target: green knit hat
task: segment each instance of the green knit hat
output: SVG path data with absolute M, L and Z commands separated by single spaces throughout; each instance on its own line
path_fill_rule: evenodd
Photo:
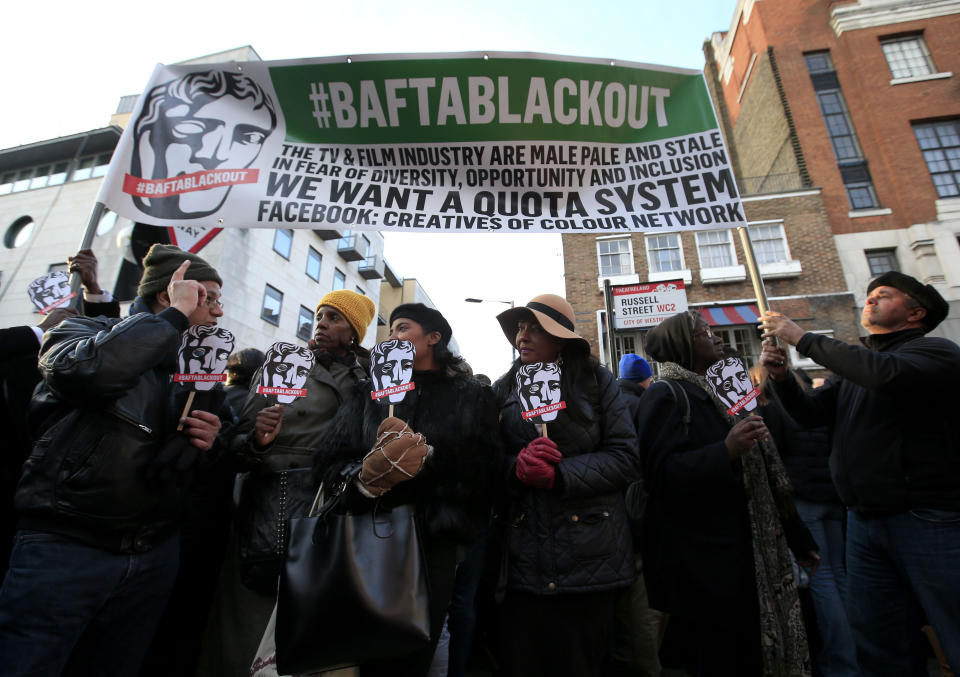
M 173 245 L 159 244 L 153 244 L 143 259 L 144 272 L 141 278 L 137 294 L 142 298 L 147 299 L 166 289 L 173 274 L 185 259 L 191 262 L 183 278 L 200 282 L 212 281 L 222 286 L 222 279 L 214 268 L 203 259 L 195 254 L 184 251 Z

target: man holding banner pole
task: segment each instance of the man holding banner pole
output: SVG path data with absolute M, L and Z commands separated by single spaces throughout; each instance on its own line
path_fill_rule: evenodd
M 862 675 L 912 674 L 911 642 L 921 624 L 921 608 L 936 633 L 950 666 L 960 667 L 960 429 L 958 425 L 960 366 L 960 348 L 950 340 L 926 336 L 948 315 L 948 304 L 934 287 L 893 270 L 871 281 L 860 322 L 869 332 L 862 348 L 803 330 L 783 314 L 768 311 L 762 315 L 764 338 L 778 338 L 835 373 L 821 388 L 804 392 L 786 370 L 786 351 L 765 341 L 761 358 L 787 411 L 803 426 L 830 425 L 832 436 L 830 466 L 834 484 L 848 511 L 847 551 L 848 609 Z

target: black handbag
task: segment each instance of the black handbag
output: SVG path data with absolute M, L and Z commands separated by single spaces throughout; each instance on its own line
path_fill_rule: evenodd
M 313 480 L 311 468 L 297 468 L 287 470 L 262 473 L 253 472 L 248 474 L 243 484 L 236 518 L 240 579 L 245 586 L 262 594 L 272 595 L 276 593 L 278 579 L 282 568 L 289 530 L 289 520 L 293 517 L 301 517 L 307 514 L 315 494 L 316 487 Z
M 342 495 L 333 496 L 318 509 L 322 494 L 322 486 L 307 517 L 291 519 L 287 555 L 281 575 L 277 605 L 276 636 L 277 671 L 281 674 L 295 674 L 359 665 L 372 661 L 399 658 L 427 646 L 430 641 L 427 574 L 413 507 L 407 504 L 385 509 L 377 502 L 372 513 L 344 513 Z

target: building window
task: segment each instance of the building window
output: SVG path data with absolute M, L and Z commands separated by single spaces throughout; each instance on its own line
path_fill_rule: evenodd
M 319 281 L 322 261 L 322 255 L 312 247 L 309 247 L 308 250 L 305 273 L 315 281 Z
M 722 339 L 725 346 L 743 356 L 748 369 L 758 364 L 762 347 L 755 331 L 752 327 L 719 327 L 715 326 L 710 328 L 715 335 Z
M 334 273 L 333 286 L 333 290 L 339 290 L 345 288 L 345 282 L 346 278 L 344 273 L 340 269 L 335 269 Z
M 273 245 L 273 250 L 285 258 L 289 260 L 291 252 L 293 235 L 292 229 L 276 229 Z
M 929 50 L 922 36 L 917 35 L 894 38 L 881 38 L 881 47 L 894 79 L 916 77 L 932 74 L 935 71 Z
M 891 271 L 899 271 L 895 249 L 879 249 L 865 252 L 871 275 L 871 277 L 875 277 Z
M 371 243 L 369 239 L 365 236 L 361 236 L 361 252 L 365 260 L 370 254 Z
M 10 249 L 18 248 L 27 242 L 34 231 L 35 223 L 31 216 L 22 216 L 14 221 L 7 229 L 4 235 L 4 245 Z
M 769 224 L 765 225 L 749 225 L 749 233 L 755 256 L 758 264 L 775 263 L 784 262 L 789 260 L 786 242 L 782 224 Z
M 260 318 L 276 326 L 279 326 L 280 315 L 284 293 L 267 284 L 265 290 Z
M 851 210 L 874 209 L 880 206 L 873 186 L 871 177 L 854 129 L 829 52 L 824 51 L 804 54 L 805 60 L 811 79 L 826 128 L 843 180 Z
M 841 91 L 826 91 L 817 93 L 818 101 L 837 161 L 860 159 L 862 155 L 859 146 Z
M 942 198 L 960 196 L 960 119 L 930 123 L 914 124 L 914 131 L 938 195 Z
M 679 234 L 675 233 L 645 237 L 649 270 L 657 273 L 679 271 L 683 270 L 683 260 Z
M 311 310 L 301 305 L 299 309 L 297 330 L 296 333 L 299 338 L 305 341 L 309 341 L 312 337 L 313 323 L 313 314 Z
M 736 265 L 736 259 L 732 241 L 729 230 L 698 231 L 696 235 L 701 268 L 721 268 Z
M 107 171 L 111 156 L 110 152 L 105 154 L 87 156 L 79 159 L 77 165 L 72 174 L 71 181 L 75 181 L 104 176 Z
M 597 240 L 597 246 L 600 275 L 606 277 L 631 274 L 634 272 L 631 240 L 626 238 L 606 239 Z

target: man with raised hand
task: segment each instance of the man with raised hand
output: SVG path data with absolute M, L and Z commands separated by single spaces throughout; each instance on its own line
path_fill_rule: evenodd
M 960 665 L 960 411 L 960 347 L 950 340 L 926 336 L 948 315 L 949 305 L 933 287 L 893 270 L 871 281 L 860 323 L 870 332 L 862 348 L 805 331 L 779 312 L 766 312 L 761 321 L 765 338 L 777 337 L 834 373 L 821 388 L 804 391 L 787 372 L 785 350 L 766 341 L 761 358 L 787 411 L 803 426 L 829 425 L 832 439 L 830 463 L 832 477 L 842 501 L 849 508 L 847 537 L 848 609 L 862 675 L 912 675 L 911 645 L 921 624 L 921 608 L 940 640 L 948 661 L 955 668 Z
M 43 379 L 34 396 L 30 421 L 37 441 L 24 467 L 15 498 L 19 521 L 8 573 L 0 590 L 0 675 L 59 675 L 67 668 L 72 674 L 136 675 L 177 574 L 179 544 L 176 521 L 181 510 L 182 484 L 176 473 L 157 471 L 157 459 L 181 460 L 189 448 L 208 453 L 221 425 L 213 413 L 194 410 L 180 420 L 183 432 L 176 431 L 181 410 L 173 404 L 172 379 L 182 332 L 194 324 L 215 325 L 220 314 L 220 276 L 201 258 L 167 245 L 156 245 L 145 258 L 140 293 L 152 310 L 123 319 L 70 317 L 44 335 L 39 364 Z

